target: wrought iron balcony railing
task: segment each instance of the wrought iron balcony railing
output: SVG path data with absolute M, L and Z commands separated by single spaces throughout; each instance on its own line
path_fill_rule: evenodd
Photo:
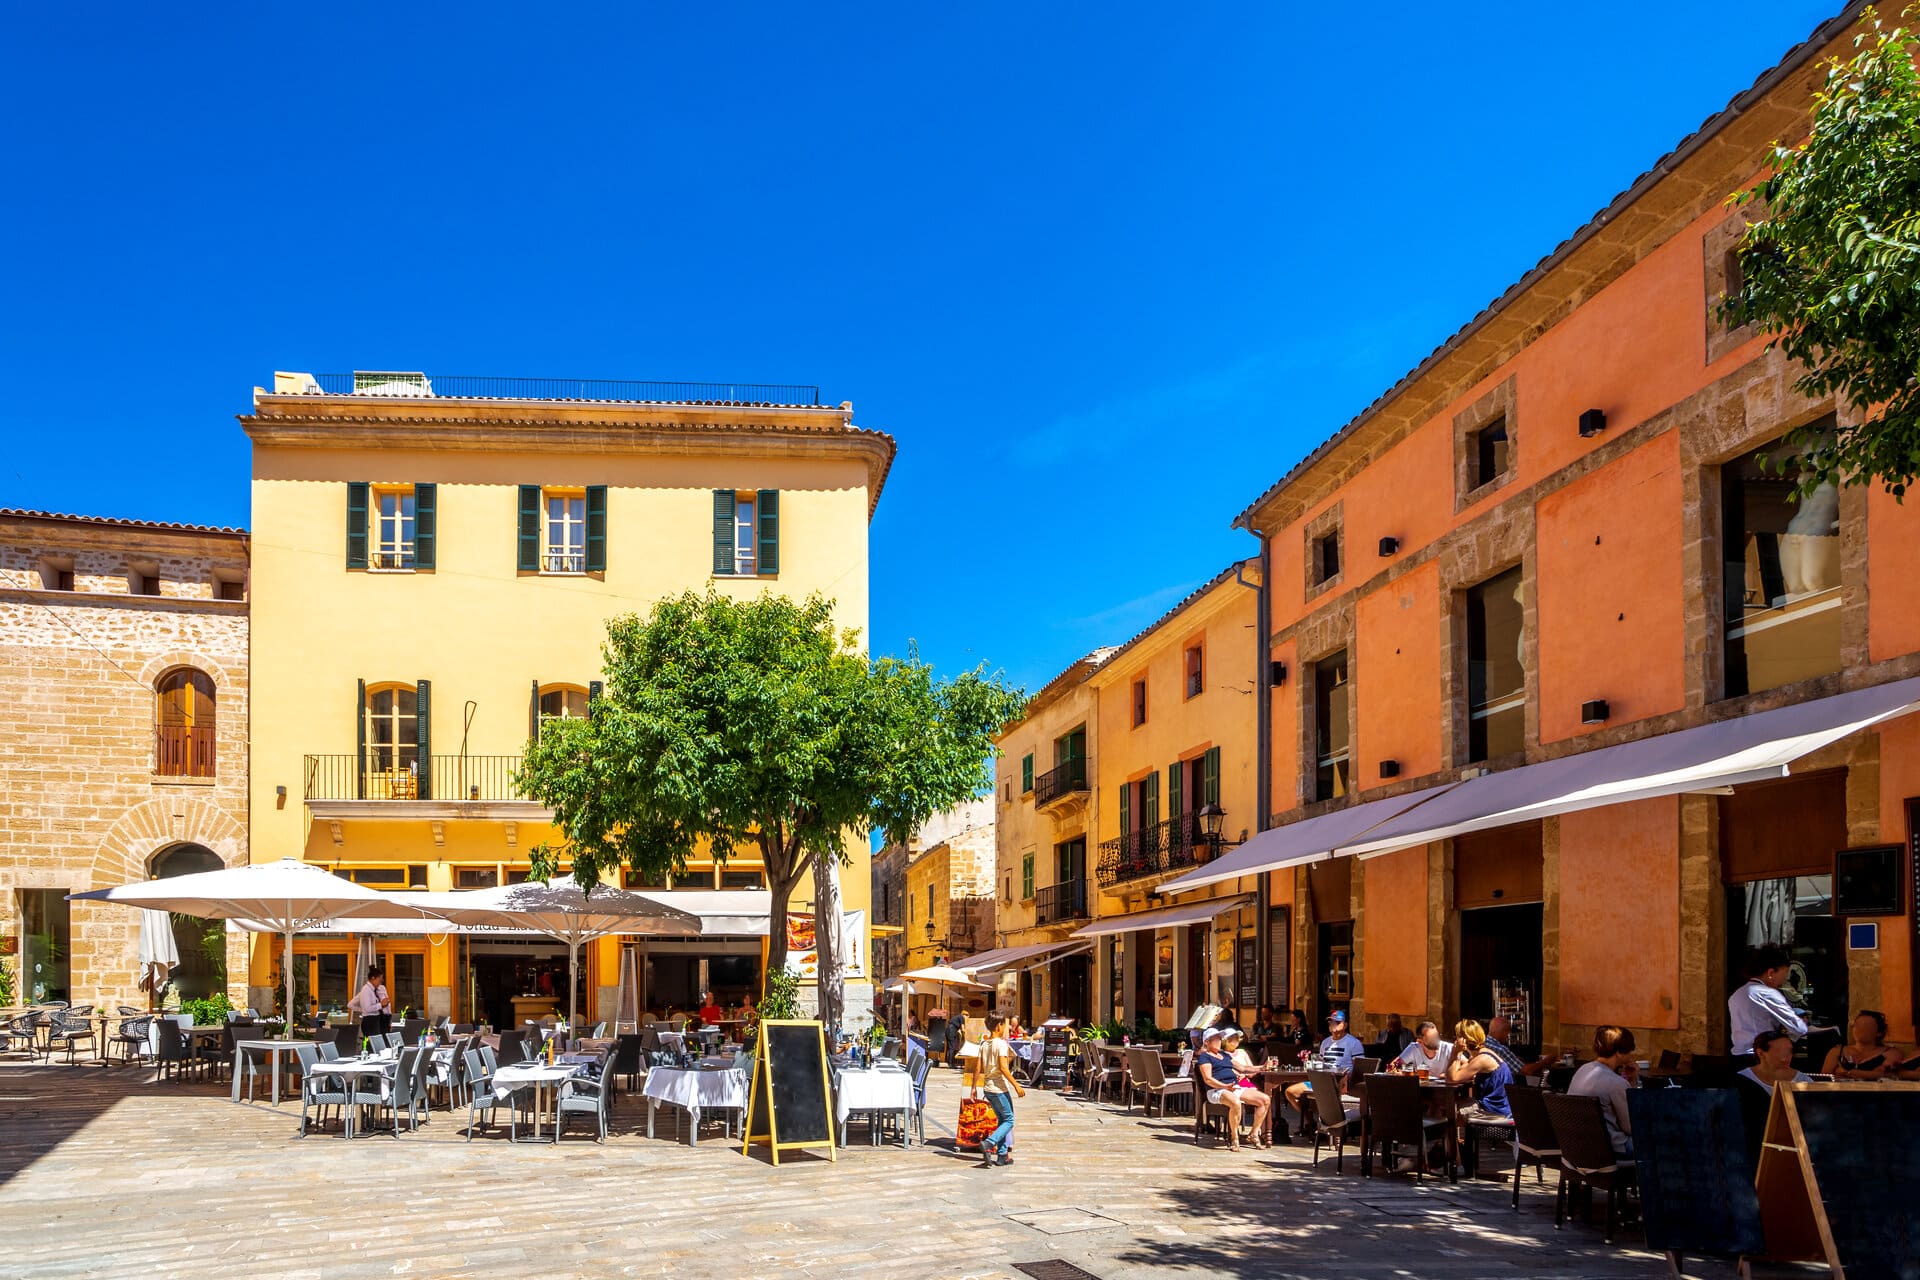
M 1214 856 L 1213 846 L 1206 840 L 1196 815 L 1189 814 L 1143 827 L 1101 845 L 1097 873 L 1100 883 L 1107 887 L 1203 865 Z
M 1087 774 L 1087 760 L 1083 758 L 1073 758 L 1062 763 L 1054 769 L 1035 778 L 1033 788 L 1033 801 L 1036 806 L 1043 806 L 1076 793 L 1082 793 L 1088 791 Z
M 818 385 L 587 379 L 569 379 L 427 375 L 416 372 L 374 372 L 315 374 L 311 394 L 561 400 L 588 400 L 637 402 L 814 405 L 822 403 Z
M 521 763 L 520 755 L 432 756 L 425 760 L 387 749 L 371 749 L 364 755 L 309 755 L 304 758 L 305 800 L 358 800 L 521 801 L 530 799 L 512 778 Z
M 1087 902 L 1087 884 L 1082 878 L 1039 888 L 1035 893 L 1036 924 L 1044 925 L 1088 918 L 1089 913 Z

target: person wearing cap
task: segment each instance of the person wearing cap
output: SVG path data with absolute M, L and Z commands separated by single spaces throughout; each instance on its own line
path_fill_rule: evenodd
M 1201 1050 L 1194 1059 L 1196 1073 L 1209 1103 L 1225 1107 L 1228 1113 L 1229 1150 L 1241 1150 L 1240 1135 L 1243 1113 L 1251 1109 L 1252 1147 L 1261 1148 L 1268 1146 L 1268 1122 L 1269 1100 L 1259 1089 L 1241 1087 L 1239 1072 L 1224 1042 L 1229 1034 L 1237 1045 L 1240 1036 L 1237 1029 L 1227 1033 L 1218 1028 L 1210 1028 L 1203 1034 Z
M 1348 1014 L 1336 1008 L 1329 1017 L 1329 1034 L 1318 1046 L 1318 1055 L 1339 1077 L 1341 1088 L 1345 1089 L 1353 1060 L 1365 1054 L 1365 1045 L 1348 1031 Z M 1310 1085 L 1303 1081 L 1288 1086 L 1284 1093 L 1288 1104 L 1301 1118 L 1301 1132 L 1305 1132 L 1310 1095 Z

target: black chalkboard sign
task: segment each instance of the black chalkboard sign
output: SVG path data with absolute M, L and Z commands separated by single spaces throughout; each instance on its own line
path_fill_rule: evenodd
M 1680 1255 L 1691 1253 L 1730 1257 L 1762 1254 L 1766 1244 L 1739 1100 L 1731 1089 L 1632 1089 L 1628 1097 L 1645 1232 L 1648 1246 L 1667 1252 L 1677 1275 Z
M 824 1028 L 819 1021 L 762 1020 L 755 1058 L 743 1155 L 757 1142 L 768 1144 L 773 1164 L 779 1165 L 782 1150 L 825 1147 L 830 1159 L 836 1159 L 833 1105 Z
M 1054 1025 L 1050 1022 L 1042 1029 L 1042 1058 L 1038 1084 L 1046 1088 L 1064 1088 L 1068 1081 L 1069 1067 L 1069 1050 L 1075 1036 L 1071 1025 Z
M 1876 1083 L 1793 1085 L 1784 1100 L 1804 1156 L 1803 1167 L 1810 1167 L 1816 1219 L 1829 1265 L 1836 1276 L 1893 1280 L 1920 1280 L 1920 1226 L 1913 1217 L 1915 1191 L 1920 1185 L 1920 1084 Z

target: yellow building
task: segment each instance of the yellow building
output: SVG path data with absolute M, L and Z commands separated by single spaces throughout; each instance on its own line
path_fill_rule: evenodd
M 278 374 L 241 421 L 253 444 L 253 580 L 252 857 L 263 861 L 296 854 L 369 884 L 392 888 L 471 889 L 526 878 L 529 850 L 556 837 L 548 811 L 519 795 L 510 777 L 526 742 L 546 718 L 582 715 L 599 682 L 606 621 L 685 590 L 831 597 L 841 626 L 867 629 L 868 524 L 895 452 L 890 436 L 853 426 L 851 405 L 821 406 L 815 389 L 357 375 Z M 504 1022 L 512 997 L 534 992 L 566 1006 L 564 953 L 542 940 L 393 935 L 379 939 L 397 1008 Z M 684 1006 L 708 983 L 724 998 L 757 990 L 764 938 L 653 943 L 645 949 L 646 1001 Z M 301 940 L 297 970 L 320 1005 L 345 1003 L 353 938 L 324 932 Z M 696 864 L 658 889 L 763 889 L 757 857 L 745 848 L 723 864 Z M 579 1007 L 611 1009 L 620 945 L 611 938 L 589 950 Z M 868 904 L 867 848 L 850 840 L 843 906 L 864 912 Z M 269 1000 L 276 960 L 258 947 L 249 976 L 256 1004 Z M 794 893 L 795 910 L 811 908 L 810 881 Z M 848 1008 L 868 1002 L 853 983 Z
M 1124 645 L 1089 654 L 1048 683 L 1000 738 L 997 873 L 1001 883 L 999 950 L 960 960 L 1001 981 L 1003 1002 L 1031 1021 L 1052 1015 L 1090 1021 L 1151 1019 L 1164 1028 L 1179 1025 L 1201 1004 L 1253 1004 L 1260 931 L 1252 879 L 1210 886 L 1177 902 L 1163 901 L 1158 885 L 1205 863 L 1256 830 L 1256 737 L 1251 709 L 1255 669 L 1253 565 L 1226 569 Z

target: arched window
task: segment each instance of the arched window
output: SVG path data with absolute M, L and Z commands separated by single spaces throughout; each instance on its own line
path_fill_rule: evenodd
M 539 698 L 539 718 L 542 725 L 549 721 L 559 719 L 584 719 L 587 715 L 589 695 L 586 689 L 570 685 L 550 685 L 541 687 Z
M 214 684 L 208 674 L 192 668 L 175 668 L 162 676 L 156 686 L 156 774 L 163 776 L 212 778 L 215 772 L 216 716 Z
M 227 989 L 226 950 L 227 929 L 224 922 L 175 913 L 171 920 L 178 962 L 168 970 L 166 979 L 183 999 L 204 998 Z M 198 844 L 175 844 L 152 857 L 149 866 L 151 877 L 158 879 L 221 869 L 224 865 L 218 855 Z
M 366 721 L 366 738 L 369 769 L 379 773 L 410 772 L 418 766 L 417 692 L 415 685 L 396 685 L 370 687 L 367 692 Z

